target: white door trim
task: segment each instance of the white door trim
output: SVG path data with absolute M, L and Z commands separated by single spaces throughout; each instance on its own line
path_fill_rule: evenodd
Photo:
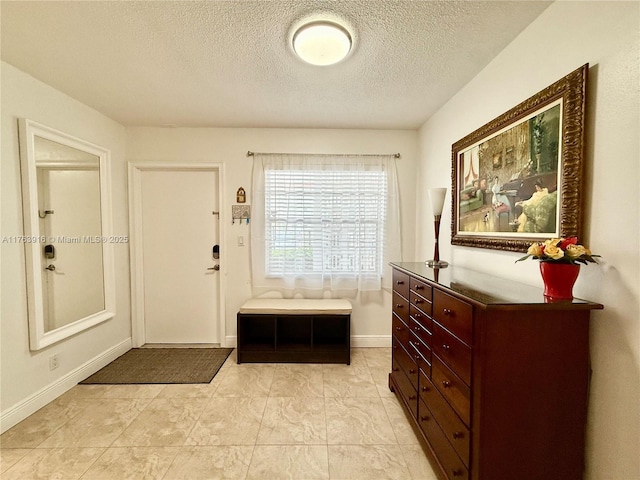
M 219 243 L 224 246 L 225 232 L 225 207 L 223 190 L 224 182 L 224 165 L 220 163 L 194 163 L 152 162 L 128 162 L 129 207 L 130 275 L 131 293 L 132 345 L 137 348 L 145 343 L 144 306 L 143 244 L 142 227 L 142 171 L 218 171 Z M 226 269 L 226 248 L 220 248 L 220 255 L 219 301 L 218 310 L 219 318 L 218 335 L 222 347 L 226 347 L 226 319 L 225 315 Z

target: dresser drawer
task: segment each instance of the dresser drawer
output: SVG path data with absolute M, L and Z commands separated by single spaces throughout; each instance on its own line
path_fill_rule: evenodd
M 411 306 L 414 306 L 420 310 L 427 315 L 431 315 L 432 309 L 431 301 L 426 299 L 415 293 L 412 290 L 410 293 L 410 302 Z
M 460 417 L 464 423 L 468 426 L 470 425 L 470 400 L 471 392 L 469 387 L 459 378 L 439 359 L 437 355 L 432 355 L 432 381 L 439 391 Z
M 436 289 L 433 295 L 433 319 L 452 333 L 465 343 L 470 346 L 472 345 L 472 318 L 473 310 L 472 306 Z
M 427 437 L 430 444 L 431 445 L 449 480 L 467 480 L 469 476 L 468 470 L 454 449 L 448 441 L 445 435 L 437 423 L 432 413 L 426 405 L 420 399 L 419 404 L 419 410 L 418 415 L 419 425 Z
M 464 424 L 431 382 L 425 375 L 421 373 L 419 379 L 419 397 L 429 409 L 435 418 L 438 424 L 441 428 L 445 436 L 456 451 L 460 458 L 467 467 L 469 467 L 470 431 Z
M 394 269 L 392 274 L 393 290 L 397 292 L 405 298 L 409 298 L 410 281 L 410 277 L 409 275 Z
M 392 335 L 406 348 L 408 348 L 409 328 L 397 315 L 393 314 L 392 317 Z
M 433 324 L 433 340 L 432 349 L 444 362 L 448 366 L 468 385 L 470 385 L 471 377 L 471 369 L 472 353 L 471 348 L 467 346 L 436 323 Z
M 410 282 L 410 289 L 414 292 L 430 302 L 432 299 L 432 287 L 426 283 L 414 277 L 411 277 Z
M 415 336 L 417 336 L 430 350 L 431 348 L 433 336 L 430 330 L 426 329 L 423 325 L 414 319 L 413 314 L 411 317 L 411 323 L 409 323 L 409 330 L 411 330 Z
M 402 297 L 398 293 L 394 291 L 392 297 L 392 311 L 397 315 L 408 325 L 409 323 L 409 303 L 407 299 Z
M 414 334 L 410 332 L 409 338 L 409 342 L 412 348 L 411 354 L 412 353 L 417 364 L 419 368 L 423 371 L 429 376 L 431 375 L 431 349 L 427 346 Z
M 430 316 L 413 305 L 410 305 L 409 308 L 410 316 L 413 320 L 419 324 L 430 333 L 432 332 L 432 320 Z
M 432 382 L 424 372 L 420 372 L 419 379 L 419 397 L 427 406 L 431 406 L 435 401 L 431 399 L 435 396 L 441 396 L 438 392 L 437 388 L 433 384 Z
M 418 367 L 413 354 L 409 354 L 401 345 L 394 340 L 393 345 L 393 356 L 394 362 L 397 358 L 397 363 L 399 364 L 409 380 L 410 380 L 416 391 L 418 387 Z
M 404 372 L 403 369 L 398 366 L 393 366 L 391 374 L 399 389 L 399 395 L 409 408 L 413 416 L 417 416 L 417 393 L 413 385 Z

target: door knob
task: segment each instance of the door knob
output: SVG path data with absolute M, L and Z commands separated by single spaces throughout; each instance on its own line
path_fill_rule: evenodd
M 206 270 L 210 270 L 219 271 L 220 267 L 221 266 L 217 264 L 217 265 L 212 266 L 214 267 L 210 267 Z
M 49 271 L 55 271 L 56 269 L 55 265 L 51 264 L 52 265 L 48 265 L 45 269 Z

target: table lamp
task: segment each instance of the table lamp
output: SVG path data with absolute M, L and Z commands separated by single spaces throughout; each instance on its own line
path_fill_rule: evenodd
M 428 267 L 435 268 L 444 268 L 448 266 L 448 262 L 439 260 L 439 233 L 441 216 L 444 204 L 447 188 L 433 188 L 428 191 L 434 217 L 435 239 L 434 258 L 425 262 Z

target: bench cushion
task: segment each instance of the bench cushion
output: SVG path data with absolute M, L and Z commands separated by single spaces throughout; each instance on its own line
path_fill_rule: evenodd
M 349 301 L 345 299 L 276 299 L 267 298 L 263 299 L 250 299 L 240 307 L 239 313 L 244 314 L 267 314 L 326 315 L 351 314 L 352 307 Z

